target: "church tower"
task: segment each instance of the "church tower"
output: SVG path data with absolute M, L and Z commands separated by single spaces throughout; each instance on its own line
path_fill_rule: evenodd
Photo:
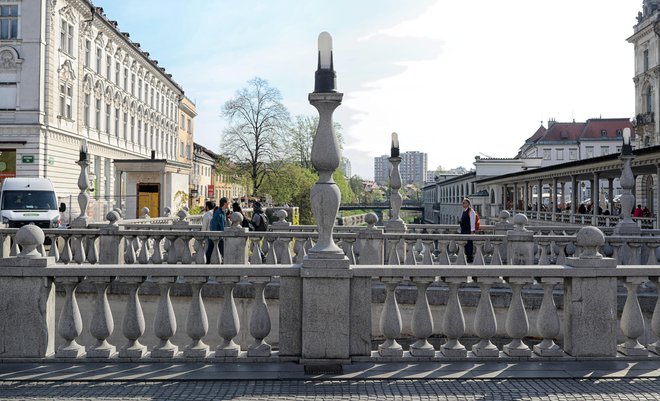
M 634 34 L 626 40 L 634 45 L 634 75 L 633 79 L 635 87 L 635 148 L 639 148 L 651 146 L 660 145 L 660 116 L 659 112 L 660 96 L 660 0 L 644 0 L 642 9 L 637 16 L 637 23 L 634 27 Z

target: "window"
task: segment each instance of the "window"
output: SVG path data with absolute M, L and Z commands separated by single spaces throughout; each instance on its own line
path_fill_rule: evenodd
M 188 118 L 187 121 L 187 128 L 188 126 L 187 132 L 192 133 L 192 128 L 191 119 Z
M 99 47 L 97 47 L 96 50 L 96 73 L 100 75 L 102 70 L 102 49 Z
M 183 113 L 182 113 L 180 117 L 180 120 L 181 130 L 184 130 L 185 132 L 185 117 Z
M 622 137 L 622 131 L 621 129 L 617 129 L 616 132 L 616 136 L 618 137 Z
M 543 160 L 550 160 L 551 158 L 551 149 L 543 149 Z
M 123 114 L 123 131 L 122 133 L 125 140 L 128 139 L 128 114 L 129 113 L 125 112 Z
M 115 83 L 118 87 L 119 86 L 120 80 L 120 75 L 121 69 L 120 64 L 121 63 L 117 62 L 115 64 Z
M 0 110 L 16 110 L 17 88 L 17 83 L 0 83 Z
M 111 106 L 110 104 L 106 104 L 106 108 L 105 125 L 105 130 L 107 134 L 109 134 L 111 125 L 110 126 L 111 118 Z
M 61 20 L 60 43 L 60 50 L 72 56 L 73 50 L 73 25 L 68 23 L 66 20 Z
M 556 152 L 557 156 L 557 160 L 564 160 L 564 149 L 557 149 Z
M 126 91 L 128 91 L 128 69 L 126 68 L 124 68 L 123 83 L 123 89 Z
M 85 94 L 84 99 L 84 126 L 89 127 L 90 125 L 90 116 L 91 118 L 90 111 L 91 107 L 90 109 L 91 103 L 90 105 L 91 99 L 91 95 L 89 94 Z
M 586 158 L 590 158 L 594 157 L 594 147 L 592 146 L 588 146 L 585 148 L 586 152 Z
M 646 112 L 649 113 L 653 112 L 653 96 L 651 87 L 648 87 L 647 89 L 645 98 L 646 102 Z
M 609 154 L 609 146 L 601 146 L 601 156 L 604 156 Z
M 138 144 L 141 145 L 142 145 L 142 120 L 140 119 L 138 119 L 138 130 L 137 134 Z
M 569 152 L 569 159 L 572 160 L 577 160 L 578 156 L 577 158 L 578 154 L 577 149 L 570 149 Z
M 18 39 L 18 5 L 4 5 L 0 7 L 0 40 L 14 39 Z
M 119 109 L 117 106 L 114 111 L 115 115 L 114 116 L 114 124 L 115 124 L 114 129 L 114 133 L 118 138 L 119 136 L 120 124 L 120 120 Z
M 607 137 L 607 130 L 603 129 L 602 131 L 601 129 L 600 135 L 601 133 L 601 137 Z
M 140 79 L 138 81 L 138 99 L 142 100 L 142 91 L 143 81 L 144 80 Z
M 96 99 L 95 104 L 95 126 L 96 130 L 100 131 L 101 119 L 101 99 Z
M 107 55 L 106 58 L 106 78 L 109 82 L 111 79 L 112 61 L 112 57 L 109 55 Z
M 60 83 L 60 117 L 68 119 L 72 119 L 72 94 L 73 92 L 72 85 L 68 83 Z
M 91 52 L 92 48 L 90 40 L 85 40 L 85 52 L 84 63 L 84 67 L 90 68 L 91 58 Z
M 643 71 L 647 71 L 649 68 L 649 53 L 648 49 L 643 51 Z
M 184 143 L 182 140 L 180 143 L 180 157 L 184 157 Z
M 135 117 L 133 116 L 131 116 L 130 131 L 130 138 L 131 142 L 135 142 L 135 130 L 134 132 L 135 126 Z
M 135 87 L 136 75 L 137 74 L 133 73 L 131 75 L 131 87 L 130 91 L 131 95 L 135 96 Z
M 187 159 L 191 159 L 191 147 L 190 145 L 186 145 L 186 151 Z
M 153 109 L 154 105 L 154 89 L 152 86 L 150 89 L 150 105 Z

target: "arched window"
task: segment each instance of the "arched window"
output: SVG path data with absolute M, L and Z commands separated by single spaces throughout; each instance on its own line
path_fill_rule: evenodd
M 645 97 L 646 107 L 646 112 L 649 113 L 653 112 L 653 105 L 652 88 L 649 86 L 646 91 Z

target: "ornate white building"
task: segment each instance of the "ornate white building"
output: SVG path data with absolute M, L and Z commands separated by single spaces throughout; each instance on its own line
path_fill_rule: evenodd
M 178 190 L 188 191 L 190 163 L 177 162 L 179 101 L 183 98 L 183 90 L 164 69 L 124 33 L 119 31 L 117 22 L 109 20 L 100 8 L 85 0 L 18 0 L 0 2 L 0 178 L 13 175 L 50 178 L 63 201 L 79 192 L 77 185 L 79 169 L 76 163 L 79 146 L 83 138 L 87 138 L 92 164 L 90 168 L 94 188 L 93 197 L 108 208 L 117 205 L 124 207 L 128 217 L 135 216 L 139 208 L 140 186 L 152 194 L 151 202 L 157 202 L 159 210 L 174 203 L 174 195 Z M 160 160 L 146 170 L 139 168 L 140 160 Z M 116 168 L 122 161 L 125 168 Z

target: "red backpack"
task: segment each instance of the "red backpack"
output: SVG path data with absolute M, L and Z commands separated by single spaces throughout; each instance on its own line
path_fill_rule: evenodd
M 478 214 L 473 209 L 469 209 L 474 213 L 475 217 L 475 231 L 478 231 L 480 228 L 480 219 Z

